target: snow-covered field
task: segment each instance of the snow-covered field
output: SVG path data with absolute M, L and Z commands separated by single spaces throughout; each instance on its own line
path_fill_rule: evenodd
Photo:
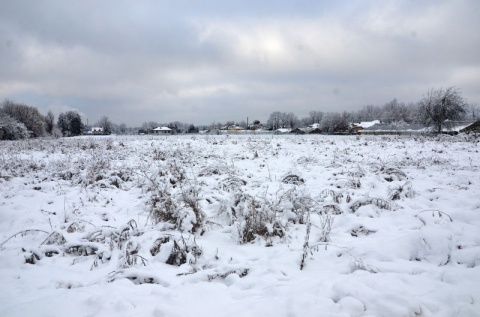
M 480 316 L 480 145 L 462 136 L 433 138 L 329 136 L 203 136 L 81 138 L 0 143 L 0 316 L 371 316 Z

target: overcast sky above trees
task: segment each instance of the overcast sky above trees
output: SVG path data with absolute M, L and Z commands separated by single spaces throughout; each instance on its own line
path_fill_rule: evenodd
M 43 113 L 76 110 L 92 123 L 106 114 L 114 122 L 137 126 L 146 121 L 168 122 L 176 120 L 204 125 L 215 121 L 255 119 L 266 120 L 273 111 L 295 112 L 299 117 L 307 116 L 310 110 L 332 111 L 355 110 L 366 104 L 381 105 L 395 98 L 406 103 L 419 101 L 429 89 L 456 86 L 469 102 L 480 103 L 480 0 L 374 1 L 363 0 L 347 1 L 228 1 L 224 0 L 188 1 L 101 1 L 91 0 L 19 1 L 0 1 L 0 97 L 35 106 Z

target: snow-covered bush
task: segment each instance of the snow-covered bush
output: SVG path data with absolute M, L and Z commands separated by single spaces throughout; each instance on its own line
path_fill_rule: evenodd
M 0 140 L 9 140 L 28 139 L 30 135 L 26 126 L 22 123 L 17 121 L 11 117 L 7 115 L 0 112 Z

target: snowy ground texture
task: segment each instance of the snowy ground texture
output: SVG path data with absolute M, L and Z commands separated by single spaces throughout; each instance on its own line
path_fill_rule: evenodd
M 414 316 L 480 316 L 480 144 L 464 136 L 431 138 L 328 136 L 223 136 L 108 137 L 0 142 L 0 316 Z

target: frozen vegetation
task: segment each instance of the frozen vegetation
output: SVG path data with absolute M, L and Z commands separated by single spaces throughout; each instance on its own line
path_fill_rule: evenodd
M 475 139 L 463 136 L 430 138 L 302 136 L 183 136 L 157 137 L 145 136 L 54 139 L 0 142 L 0 316 L 413 316 L 480 316 L 480 147 Z

